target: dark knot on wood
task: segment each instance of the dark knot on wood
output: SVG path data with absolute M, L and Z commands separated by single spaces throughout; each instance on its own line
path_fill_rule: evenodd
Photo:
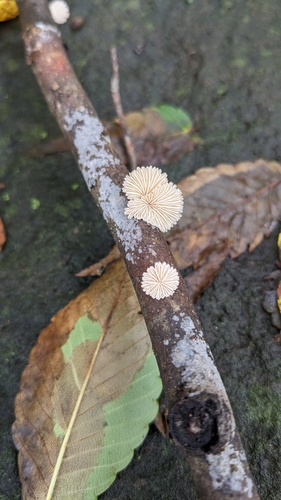
M 220 412 L 218 400 L 212 395 L 204 395 L 202 397 L 187 397 L 175 403 L 171 409 L 169 415 L 169 425 L 171 437 L 176 442 L 187 449 L 194 451 L 210 452 L 219 441 L 218 426 L 217 418 Z

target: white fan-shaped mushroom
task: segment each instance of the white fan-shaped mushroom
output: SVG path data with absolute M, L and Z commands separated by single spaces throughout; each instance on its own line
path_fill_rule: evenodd
M 167 174 L 162 172 L 161 170 L 156 167 L 150 166 L 143 167 L 138 167 L 138 168 L 126 176 L 123 185 L 123 190 L 129 200 L 133 199 L 139 196 L 144 196 L 146 195 L 162 184 L 167 183 Z
M 154 266 L 150 266 L 147 271 L 143 273 L 141 286 L 144 292 L 148 295 L 155 299 L 159 300 L 166 297 L 173 295 L 179 284 L 179 275 L 176 269 L 167 263 L 163 262 L 156 262 Z
M 157 227 L 164 232 L 168 231 L 181 217 L 183 209 L 183 197 L 181 191 L 172 182 L 168 183 L 166 174 L 163 174 L 160 169 L 153 167 L 140 167 L 126 177 L 123 186 L 123 190 L 129 199 L 125 214 L 130 218 L 141 219 Z

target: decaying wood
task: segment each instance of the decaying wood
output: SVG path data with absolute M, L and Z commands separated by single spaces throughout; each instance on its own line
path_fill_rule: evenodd
M 180 278 L 180 284 L 173 296 L 159 301 L 152 299 L 142 291 L 141 282 L 143 272 L 157 261 L 163 261 L 175 266 L 175 262 L 168 246 L 160 231 L 141 221 L 129 220 L 124 214 L 126 201 L 121 189 L 123 180 L 128 171 L 117 156 L 95 111 L 74 73 L 62 45 L 59 31 L 51 20 L 46 1 L 19 0 L 19 4 L 27 61 L 31 66 L 51 110 L 69 143 L 92 196 L 101 210 L 123 257 L 137 294 L 158 362 L 165 391 L 165 400 L 170 430 L 173 440 L 184 448 L 201 498 L 205 500 L 250 499 L 258 498 L 237 431 L 232 411 L 225 389 L 209 348 L 204 339 L 201 325 L 190 300 L 184 281 Z

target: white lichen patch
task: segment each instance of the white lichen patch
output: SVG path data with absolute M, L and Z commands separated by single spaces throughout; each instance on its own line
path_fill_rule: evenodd
M 110 141 L 108 137 L 103 135 L 103 127 L 98 118 L 87 113 L 88 112 L 75 111 L 73 113 L 65 116 L 65 127 L 67 131 L 72 131 L 74 138 L 74 144 L 78 154 L 78 160 L 80 168 L 89 189 L 90 191 L 96 183 L 97 177 L 106 174 L 106 170 L 109 165 L 112 167 L 119 165 L 118 159 L 113 158 L 112 154 L 109 148 Z
M 149 245 L 148 250 L 148 252 L 154 257 L 158 256 L 157 255 L 156 251 L 151 247 Z
M 249 499 L 253 497 L 253 482 L 249 477 L 245 469 L 246 465 L 246 457 L 244 452 L 242 451 L 235 450 L 232 444 L 227 444 L 221 452 L 217 454 L 205 454 L 209 465 L 209 471 L 211 478 L 213 487 L 215 490 L 219 490 L 223 488 L 229 489 L 233 492 L 239 492 L 247 496 Z
M 56 34 L 57 36 L 61 37 L 61 33 L 60 33 L 59 29 L 52 25 L 48 23 L 38 22 L 35 23 L 36 28 L 40 29 L 42 33 L 40 35 L 41 40 L 43 37 L 43 41 L 49 41 L 50 37 L 50 35 Z M 44 36 L 46 37 L 48 38 L 44 38 Z
M 225 394 L 225 390 L 221 378 L 211 355 L 207 350 L 207 345 L 204 340 L 202 331 L 197 329 L 192 319 L 184 313 L 180 313 L 181 317 L 180 322 L 176 321 L 177 327 L 179 324 L 184 334 L 182 338 L 176 343 L 171 353 L 171 359 L 176 368 L 182 368 L 182 378 L 183 382 L 193 387 L 194 391 L 203 390 L 207 392 L 213 392 L 214 384 L 221 394 Z
M 142 238 L 142 234 L 140 228 L 135 224 L 129 224 L 127 225 L 123 225 L 121 229 L 119 228 L 116 229 L 117 235 L 119 239 L 122 243 L 125 250 L 127 256 L 131 262 L 135 262 L 135 258 L 133 257 L 132 252 L 133 251 L 137 254 L 137 248 L 141 242 Z
M 30 40 L 27 36 L 26 43 L 26 56 L 29 58 L 33 52 L 41 51 L 43 46 L 53 41 L 55 34 L 57 37 L 61 37 L 60 31 L 54 26 L 48 23 L 36 22 L 35 24 L 36 30 L 41 30 L 36 37 L 31 37 Z
M 104 217 L 107 221 L 114 220 L 117 226 L 121 226 L 126 220 L 123 214 L 123 210 L 125 205 L 125 200 L 121 195 L 121 191 L 120 187 L 116 185 L 108 175 L 106 175 L 104 170 L 104 175 L 100 177 L 99 194 L 99 202 L 103 212 Z
M 163 345 L 167 346 L 168 344 L 169 346 L 169 340 L 167 339 L 163 341 Z
M 142 241 L 142 233 L 136 221 L 127 219 L 124 215 L 124 209 L 125 201 L 121 194 L 121 190 L 119 186 L 115 185 L 108 175 L 103 175 L 100 180 L 99 195 L 99 201 L 104 217 L 107 222 L 113 221 L 116 228 L 116 233 L 125 250 L 127 259 L 132 262 L 134 262 L 133 252 L 136 254 L 141 241 Z
M 136 254 L 142 240 L 142 232 L 135 220 L 129 220 L 124 214 L 125 206 L 125 202 L 124 198 L 121 194 L 121 189 L 112 180 L 107 172 L 107 167 L 119 167 L 119 160 L 114 158 L 109 147 L 111 141 L 108 137 L 103 135 L 103 127 L 98 118 L 89 114 L 85 111 L 78 110 L 73 113 L 65 117 L 65 126 L 67 131 L 72 131 L 74 138 L 74 142 L 78 155 L 78 160 L 80 168 L 89 189 L 90 190 L 98 183 L 99 194 L 98 198 L 105 220 L 109 223 L 114 223 L 117 236 L 122 244 L 127 254 L 128 260 L 134 261 L 133 253 Z

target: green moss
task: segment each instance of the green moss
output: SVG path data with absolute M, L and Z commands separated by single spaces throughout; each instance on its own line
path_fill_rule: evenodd
M 13 218 L 16 214 L 18 210 L 18 206 L 15 204 L 7 204 L 5 207 L 4 213 L 3 214 L 5 218 L 5 219 L 9 219 Z
M 248 395 L 247 414 L 253 425 L 259 425 L 265 430 L 266 428 L 271 429 L 275 434 L 279 432 L 281 438 L 281 414 L 280 410 L 281 406 L 281 396 L 276 392 L 266 387 L 257 385 L 252 385 L 248 391 Z
M 233 0 L 224 0 L 222 3 L 221 12 L 222 14 L 226 14 L 227 12 L 233 8 Z
M 9 202 L 11 198 L 9 193 L 8 192 L 4 192 L 1 196 L 2 200 L 6 202 Z
M 9 161 L 9 157 L 11 152 L 12 147 L 11 144 L 11 140 L 9 136 L 4 136 L 0 134 L 0 151 L 1 163 L 4 163 Z M 2 111 L 0 106 L 0 113 L 1 119 L 3 116 Z
M 273 498 L 280 498 L 273 495 L 280 491 L 278 484 L 275 480 L 280 470 L 281 425 L 281 398 L 279 393 L 269 388 L 255 384 L 248 389 L 248 398 L 246 406 L 246 413 L 249 421 L 248 426 L 249 431 L 247 434 L 248 446 L 251 450 L 251 453 L 255 458 L 252 465 L 254 470 L 258 468 L 258 464 L 262 464 L 262 477 L 267 479 L 271 485 Z M 266 483 L 261 485 L 265 493 L 263 498 L 269 498 L 267 491 Z
M 247 59 L 244 57 L 237 57 L 237 58 L 233 60 L 232 65 L 235 67 L 240 69 L 246 67 L 248 63 Z
M 20 64 L 18 60 L 14 59 L 8 59 L 6 63 L 6 68 L 9 73 L 13 73 L 19 70 Z
M 270 57 L 272 55 L 272 51 L 264 48 L 261 50 L 261 56 L 266 57 Z
M 36 198 L 31 198 L 30 201 L 30 206 L 32 210 L 37 210 L 40 206 L 41 205 L 40 200 L 39 200 Z
M 281 31 L 281 29 L 274 27 L 270 27 L 268 31 L 268 33 L 272 36 L 276 37 L 280 37 Z
M 56 206 L 54 208 L 54 213 L 63 217 L 67 218 L 69 213 L 69 209 L 66 205 L 60 204 L 56 204 Z
M 226 93 L 228 89 L 226 85 L 220 85 L 217 90 L 217 94 L 220 96 L 222 96 Z
M 10 308 L 9 304 L 7 304 L 2 307 L 1 308 L 1 314 L 2 318 L 9 317 L 10 313 Z
M 29 129 L 26 130 L 22 133 L 20 138 L 22 143 L 23 142 L 29 144 L 33 143 L 35 147 L 37 145 L 39 144 L 41 140 L 45 139 L 48 135 L 47 131 L 43 128 L 41 124 L 39 125 L 40 124 L 36 125 L 35 125 Z

